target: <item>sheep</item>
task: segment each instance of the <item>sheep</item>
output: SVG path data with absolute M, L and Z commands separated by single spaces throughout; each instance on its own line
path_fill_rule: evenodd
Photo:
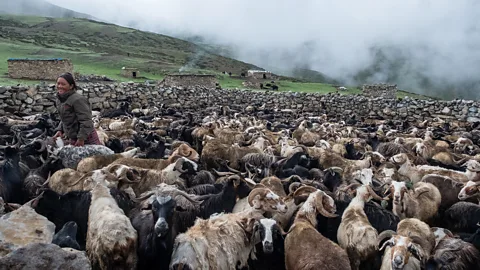
M 146 169 L 135 167 L 131 167 L 123 165 L 119 165 L 127 171 L 132 171 L 138 173 L 138 177 L 135 183 L 131 183 L 130 185 L 134 191 L 135 194 L 139 195 L 162 183 L 165 183 L 171 185 L 175 184 L 183 188 L 186 186 L 185 181 L 180 177 L 186 174 L 192 175 L 197 171 L 198 165 L 186 158 L 181 157 L 173 163 L 169 165 L 161 171 L 156 170 Z
M 280 270 L 285 269 L 285 259 L 284 238 L 286 234 L 274 219 L 265 218 L 255 222 L 253 232 L 255 238 L 262 241 L 255 246 L 255 254 L 256 260 L 249 260 L 249 266 L 254 269 L 276 269 Z
M 343 213 L 342 220 L 338 229 L 337 237 L 339 245 L 346 250 L 350 260 L 351 269 L 359 269 L 361 262 L 374 258 L 375 253 L 378 249 L 378 245 L 376 241 L 378 234 L 377 230 L 370 224 L 364 210 L 365 202 L 368 202 L 372 197 L 382 201 L 382 198 L 375 194 L 369 185 L 363 185 L 356 189 L 356 196 L 350 203 Z
M 473 245 L 460 239 L 450 237 L 446 237 L 440 240 L 433 253 L 431 258 L 427 262 L 426 268 L 430 270 L 436 269 L 449 270 L 464 270 L 477 269 L 480 265 L 480 251 L 476 249 Z
M 463 201 L 464 200 L 471 198 L 476 198 L 479 204 L 480 204 L 480 182 L 468 181 L 459 192 L 458 195 L 458 199 Z
M 138 152 L 139 148 L 135 148 L 128 151 L 122 153 L 109 155 L 97 155 L 85 158 L 80 161 L 77 166 L 76 170 L 83 173 L 87 173 L 107 166 L 116 160 L 122 158 L 131 158 Z
M 467 174 L 462 172 L 431 166 L 425 165 L 417 166 L 413 166 L 410 161 L 406 154 L 398 154 L 390 158 L 390 161 L 400 166 L 398 173 L 407 177 L 414 183 L 416 183 L 420 181 L 424 175 L 429 174 L 436 174 L 446 176 L 461 182 L 467 182 L 469 178 Z
M 439 207 L 439 212 L 443 213 L 447 209 L 454 204 L 460 201 L 459 194 L 464 186 L 462 183 L 455 181 L 449 177 L 435 174 L 428 174 L 422 177 L 421 182 L 430 183 L 437 187 L 441 195 L 441 203 Z M 466 198 L 462 198 L 465 200 Z
M 89 172 L 85 174 L 68 168 L 57 171 L 47 180 L 48 187 L 54 191 L 61 194 L 65 194 L 72 191 L 82 191 L 80 190 L 88 191 L 92 189 L 95 185 L 100 183 L 109 187 L 117 187 L 123 183 L 135 183 L 137 176 L 132 174 L 121 174 L 122 170 L 121 165 L 112 165 L 107 167 Z
M 316 189 L 311 187 L 301 187 L 295 191 L 294 195 L 296 203 L 301 203 L 301 201 L 305 201 L 296 215 L 293 225 L 290 229 L 285 239 L 285 259 L 286 269 L 290 270 L 301 269 L 317 269 L 346 270 L 351 269 L 349 259 L 347 253 L 335 243 L 321 235 L 315 228 L 317 224 L 316 217 L 317 213 L 327 217 L 335 217 L 336 208 L 333 199 L 322 191 Z
M 86 248 L 87 254 L 94 269 L 135 269 L 137 261 L 137 232 L 134 228 L 122 209 L 118 207 L 116 202 L 111 195 L 108 188 L 99 183 L 91 192 L 92 195 L 88 218 L 88 227 L 86 243 Z
M 199 269 L 203 268 L 222 269 L 234 269 L 238 266 L 240 268 L 247 266 L 248 257 L 256 243 L 253 236 L 253 228 L 255 221 L 260 220 L 265 213 L 279 212 L 285 212 L 286 208 L 280 198 L 268 189 L 264 188 L 256 188 L 249 193 L 249 203 L 251 207 L 240 213 L 222 214 L 213 216 L 206 220 L 200 218 L 196 220 L 194 225 L 186 232 L 178 235 L 175 240 L 174 249 L 170 265 L 170 269 Z
M 416 218 L 422 221 L 428 221 L 437 214 L 441 201 L 441 195 L 438 189 L 433 185 L 429 183 L 419 182 L 413 185 L 412 189 L 408 190 L 406 182 L 391 181 L 389 198 L 393 198 L 393 213 L 402 219 L 407 218 Z
M 202 152 L 202 162 L 204 163 L 204 167 L 208 169 L 215 168 L 215 161 L 219 159 L 225 160 L 229 162 L 229 166 L 236 170 L 240 169 L 240 160 L 246 155 L 250 153 L 263 153 L 259 148 L 242 147 L 235 145 L 230 146 L 230 145 L 220 143 L 217 141 L 209 141 L 204 145 Z
M 113 131 L 117 131 L 124 130 L 130 128 L 135 128 L 135 126 L 139 123 L 139 119 L 135 118 L 131 119 L 121 120 L 111 120 L 108 126 L 109 130 Z
M 79 162 L 83 159 L 91 156 L 100 155 L 111 155 L 115 153 L 112 150 L 105 146 L 101 145 L 87 145 L 80 147 L 76 147 L 72 145 L 67 145 L 60 148 L 57 148 L 53 150 L 47 150 L 54 156 L 61 160 L 65 168 L 76 169 Z
M 425 264 L 435 247 L 435 236 L 427 224 L 415 218 L 408 218 L 401 221 L 398 225 L 397 232 L 391 231 L 390 230 L 382 232 L 378 237 L 378 241 L 381 251 L 385 249 L 385 252 L 383 256 L 381 270 L 400 269 L 424 269 Z M 389 239 L 387 241 L 383 242 L 385 239 Z

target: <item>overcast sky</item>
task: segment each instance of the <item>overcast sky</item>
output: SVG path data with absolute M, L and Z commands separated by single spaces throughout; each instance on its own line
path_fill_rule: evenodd
M 297 65 L 307 65 L 311 68 L 332 76 L 347 78 L 370 64 L 372 60 L 370 49 L 374 46 L 395 47 L 400 49 L 386 57 L 395 57 L 399 54 L 406 55 L 410 59 L 402 68 L 406 77 L 411 76 L 420 71 L 432 78 L 448 78 L 454 81 L 478 77 L 480 65 L 480 1 L 476 0 L 275 0 L 139 0 L 132 1 L 117 0 L 48 0 L 49 2 L 119 24 L 126 25 L 135 22 L 140 29 L 169 34 L 174 33 L 190 33 L 206 36 L 213 42 L 235 45 L 238 58 L 260 65 L 268 65 L 288 68 Z M 377 80 L 383 80 L 384 74 L 379 71 Z

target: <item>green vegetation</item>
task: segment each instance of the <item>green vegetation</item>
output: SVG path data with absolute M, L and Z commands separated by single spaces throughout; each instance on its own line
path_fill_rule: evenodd
M 69 58 L 74 65 L 74 71 L 85 75 L 92 74 L 106 76 L 117 81 L 131 81 L 131 78 L 125 78 L 120 75 L 122 67 L 131 67 L 138 68 L 140 77 L 132 81 L 142 82 L 146 80 L 162 80 L 165 74 L 178 72 L 180 68 L 187 67 L 187 72 L 205 74 L 215 74 L 222 88 L 245 88 L 242 84 L 244 80 L 238 77 L 232 77 L 222 74 L 223 70 L 237 75 L 249 69 L 260 69 L 259 67 L 215 54 L 212 48 L 207 49 L 201 46 L 182 40 L 166 36 L 86 19 L 70 18 L 52 18 L 28 16 L 0 15 L 0 85 L 33 84 L 39 81 L 9 79 L 7 75 L 8 69 L 7 58 Z M 335 82 L 320 73 L 298 68 L 296 78 L 282 77 L 275 82 L 280 91 L 311 92 L 326 93 L 337 91 L 331 84 Z M 348 87 L 340 94 L 357 94 L 361 92 L 357 87 Z M 398 97 L 409 96 L 419 98 L 424 97 L 404 92 L 399 92 Z

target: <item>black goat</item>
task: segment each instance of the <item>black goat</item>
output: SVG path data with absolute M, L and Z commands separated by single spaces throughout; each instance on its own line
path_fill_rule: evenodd
M 64 167 L 61 160 L 53 157 L 49 157 L 42 166 L 34 170 L 29 171 L 23 183 L 26 194 L 30 199 L 36 197 L 39 193 L 40 189 L 47 179 L 49 175 L 53 175 L 57 171 L 63 169 Z
M 121 102 L 118 107 L 117 109 L 116 109 L 105 111 L 101 113 L 101 117 L 106 118 L 113 118 L 121 116 L 131 116 L 131 112 L 129 110 L 130 102 Z
M 89 209 L 91 202 L 91 193 L 88 191 L 75 191 L 62 195 L 59 194 L 51 190 L 46 190 L 31 203 L 36 212 L 44 216 L 55 225 L 57 233 L 68 221 L 73 221 L 77 223 L 78 227 L 76 238 L 81 250 L 85 249 Z M 117 202 L 119 206 L 126 214 L 129 213 L 131 205 L 125 203 L 125 199 L 129 197 L 113 187 L 110 191 L 112 196 Z
M 66 223 L 65 223 L 61 230 L 56 233 L 53 238 L 52 243 L 57 245 L 63 248 L 65 247 L 72 248 L 78 250 L 80 250 L 80 246 L 77 241 L 76 238 L 78 226 L 77 225 L 74 221 L 70 221 Z
M 4 152 L 4 156 L 5 160 L 3 165 L 0 170 L 0 195 L 6 203 L 13 203 L 22 204 L 26 202 L 26 197 L 25 193 L 23 189 L 23 177 L 19 162 L 20 158 L 19 151 L 17 147 L 7 146 Z
M 450 208 L 445 211 L 443 222 L 445 222 L 445 226 L 441 226 L 446 228 L 453 232 L 475 233 L 479 227 L 476 225 L 480 223 L 480 207 L 478 204 L 467 202 L 462 201 L 454 204 Z
M 178 212 L 185 210 L 176 205 L 176 200 L 169 196 L 157 196 L 153 201 L 146 209 L 134 209 L 130 217 L 133 227 L 138 231 L 138 247 L 137 251 L 138 257 L 138 261 L 137 266 L 139 270 L 146 269 L 168 269 L 172 254 L 174 241 L 178 232 L 178 228 L 176 228 Z M 152 210 L 150 211 L 143 211 L 145 210 Z
M 120 153 L 124 152 L 125 148 L 122 143 L 120 139 L 118 138 L 111 138 L 106 142 L 105 146 L 106 146 L 116 153 Z

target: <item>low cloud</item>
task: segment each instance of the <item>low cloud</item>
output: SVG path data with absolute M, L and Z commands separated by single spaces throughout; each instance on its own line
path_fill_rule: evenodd
M 118 24 L 176 36 L 201 35 L 210 43 L 232 46 L 236 58 L 264 67 L 275 67 L 286 70 L 298 67 L 307 67 L 351 84 L 366 82 L 396 82 L 400 88 L 433 95 L 441 94 L 456 97 L 480 98 L 480 86 L 477 74 L 480 66 L 480 2 L 475 0 L 390 0 L 337 1 L 319 0 L 202 0 L 178 0 L 174 1 L 158 0 L 115 1 L 111 0 L 48 0 L 52 3 Z

